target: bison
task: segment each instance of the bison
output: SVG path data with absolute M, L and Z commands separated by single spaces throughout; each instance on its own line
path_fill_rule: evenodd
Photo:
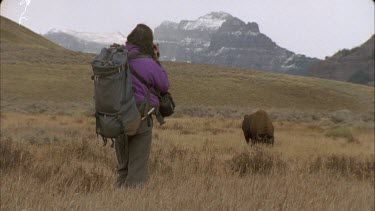
M 267 113 L 263 110 L 259 110 L 254 113 L 250 115 L 245 115 L 243 120 L 242 127 L 246 142 L 247 142 L 248 144 L 250 139 L 252 145 L 258 143 L 274 144 L 274 128 L 272 122 L 269 117 Z

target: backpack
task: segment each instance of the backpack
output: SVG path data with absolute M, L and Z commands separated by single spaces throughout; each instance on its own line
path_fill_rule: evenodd
M 134 96 L 134 92 L 132 88 L 132 83 L 128 60 L 128 53 L 123 45 L 114 44 L 107 48 L 103 48 L 99 54 L 94 59 L 91 63 L 93 72 L 94 88 L 95 113 L 96 121 L 96 133 L 102 137 L 105 146 L 108 139 L 112 139 L 112 148 L 114 143 L 114 139 L 124 134 L 127 135 L 135 135 L 141 122 L 141 115 L 137 107 Z

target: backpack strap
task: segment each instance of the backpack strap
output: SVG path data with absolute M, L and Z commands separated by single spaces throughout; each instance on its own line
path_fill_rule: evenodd
M 148 89 L 153 90 L 147 83 L 132 67 L 129 62 L 129 67 L 130 71 L 141 83 L 145 85 Z M 128 61 L 129 61 L 140 58 L 151 58 L 152 60 L 152 56 L 151 56 L 147 54 L 140 53 L 136 53 L 134 54 L 128 54 Z M 156 96 L 158 96 L 157 94 L 153 92 Z
M 158 92 L 153 88 L 149 86 L 147 82 L 146 82 L 144 78 L 143 78 L 135 71 L 133 67 L 129 64 L 129 68 L 132 75 L 133 75 L 143 84 L 151 91 L 151 93 L 158 97 L 160 97 L 160 93 Z
M 128 59 L 129 61 L 132 60 L 140 58 L 151 58 L 152 60 L 152 56 L 151 56 L 147 54 L 140 53 L 137 53 L 133 54 L 128 54 Z

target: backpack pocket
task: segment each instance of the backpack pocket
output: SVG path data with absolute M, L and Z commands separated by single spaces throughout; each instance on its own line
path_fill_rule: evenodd
M 121 121 L 124 128 L 123 129 L 126 135 L 135 135 L 141 123 L 141 115 L 135 103 L 130 102 L 126 105 L 122 107 L 126 109 L 126 110 L 121 117 Z
M 95 96 L 95 107 L 97 112 L 102 113 L 118 113 L 121 108 L 121 101 L 123 100 L 124 88 L 125 84 L 123 79 L 125 76 L 124 71 L 119 71 L 111 75 L 98 75 L 94 76 Z
M 137 108 L 135 107 L 136 108 L 133 112 L 129 112 L 125 115 L 122 116 L 118 114 L 111 115 L 111 114 L 96 113 L 96 132 L 102 136 L 108 138 L 116 138 L 120 135 L 125 133 L 127 135 L 135 135 L 137 132 L 142 120 L 141 121 L 141 116 Z
M 117 114 L 115 115 L 106 114 L 100 113 L 96 113 L 96 132 L 104 137 L 109 138 L 117 138 L 120 134 L 124 134 L 123 133 L 122 123 Z

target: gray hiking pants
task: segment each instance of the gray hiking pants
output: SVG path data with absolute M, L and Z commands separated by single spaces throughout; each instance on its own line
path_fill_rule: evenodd
M 145 119 L 143 120 L 138 130 L 136 135 L 132 136 L 122 137 L 115 140 L 115 146 L 116 154 L 118 162 L 118 166 L 117 170 L 118 174 L 116 181 L 116 187 L 135 187 L 140 186 L 147 181 L 148 177 L 148 162 L 150 153 L 152 136 L 152 119 L 150 127 Z

